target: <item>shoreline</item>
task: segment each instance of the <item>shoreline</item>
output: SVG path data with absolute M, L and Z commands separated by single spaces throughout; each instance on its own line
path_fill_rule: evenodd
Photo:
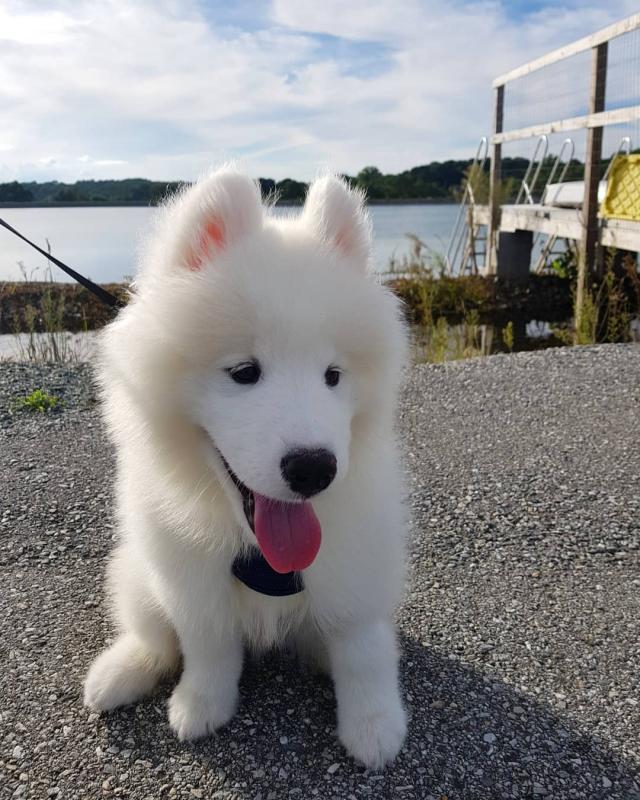
M 510 319 L 522 321 L 524 317 L 551 322 L 565 322 L 572 314 L 571 294 L 568 281 L 554 276 L 531 275 L 528 283 L 522 286 L 507 284 L 492 277 L 470 276 L 459 278 L 428 279 L 430 299 L 427 310 L 424 304 L 424 283 L 414 277 L 388 274 L 384 282 L 404 303 L 408 322 L 420 325 L 432 318 L 444 317 L 451 323 L 461 322 L 467 313 L 473 311 L 478 314 L 478 322 L 505 325 Z M 55 315 L 57 329 L 75 332 L 99 329 L 114 316 L 114 312 L 85 288 L 73 282 L 44 282 L 0 281 L 0 334 L 43 332 L 47 330 L 46 318 Z M 105 289 L 126 301 L 129 289 L 126 283 L 103 283 Z
M 27 202 L 23 203 L 7 202 L 0 202 L 0 209 L 54 208 L 82 208 L 86 207 L 107 208 L 126 208 L 131 207 L 154 208 L 158 207 L 160 203 L 153 204 L 134 201 L 127 202 L 125 201 L 117 202 L 71 201 L 67 202 L 62 201 L 58 202 Z M 404 199 L 368 199 L 366 205 L 375 206 L 434 205 L 458 205 L 457 201 L 431 198 L 408 198 Z M 274 203 L 276 207 L 303 207 L 303 201 L 286 201 Z

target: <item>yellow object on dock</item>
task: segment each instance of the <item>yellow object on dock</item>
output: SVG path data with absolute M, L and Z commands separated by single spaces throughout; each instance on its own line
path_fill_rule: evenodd
M 606 196 L 601 206 L 600 213 L 603 217 L 629 220 L 634 221 L 640 221 L 640 154 L 629 155 L 616 157 L 611 169 L 607 184 Z

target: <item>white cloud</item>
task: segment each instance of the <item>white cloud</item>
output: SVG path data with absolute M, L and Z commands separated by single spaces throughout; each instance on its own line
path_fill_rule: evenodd
M 0 9 L 0 41 L 2 40 L 29 45 L 47 45 L 65 42 L 69 34 L 75 26 L 72 20 L 63 13 L 58 11 L 41 12 L 36 11 L 26 14 L 12 14 L 8 8 Z
M 515 19 L 504 3 L 401 0 L 322 0 L 275 0 L 260 28 L 215 25 L 216 12 L 194 2 L 61 0 L 48 4 L 8 1 L 0 11 L 0 102 L 4 113 L 0 146 L 0 179 L 146 176 L 161 179 L 193 178 L 211 162 L 238 157 L 253 174 L 310 178 L 321 164 L 352 173 L 371 162 L 390 172 L 435 159 L 468 156 L 489 124 L 491 99 L 490 82 L 495 75 L 634 11 L 629 0 L 573 2 Z M 366 68 L 353 68 L 358 53 L 369 58 Z
M 90 156 L 85 154 L 85 155 L 79 157 L 77 160 L 84 165 L 88 165 L 102 167 L 125 165 L 127 162 L 120 159 L 95 159 Z

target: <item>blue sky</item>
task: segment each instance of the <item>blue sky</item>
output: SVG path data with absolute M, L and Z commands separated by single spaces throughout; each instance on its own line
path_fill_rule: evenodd
M 411 0 L 274 0 L 270 2 L 211 2 L 191 0 L 49 0 L 0 0 L 0 103 L 4 114 L 0 135 L 0 181 L 95 178 L 140 176 L 156 179 L 191 179 L 218 162 L 236 158 L 254 176 L 310 178 L 323 167 L 354 173 L 369 163 L 394 172 L 436 159 L 468 157 L 480 136 L 488 132 L 491 106 L 491 80 L 497 74 L 636 11 L 638 6 L 629 0 L 548 3 L 543 0 L 422 2 Z

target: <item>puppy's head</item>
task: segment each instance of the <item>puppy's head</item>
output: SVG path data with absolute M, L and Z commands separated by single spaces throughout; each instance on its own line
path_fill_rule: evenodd
M 208 459 L 233 506 L 246 537 L 256 536 L 266 559 L 280 572 L 304 568 L 312 562 L 320 544 L 320 524 L 313 509 L 313 499 L 347 477 L 358 440 L 373 434 L 377 425 L 389 426 L 405 343 L 395 300 L 369 274 L 371 242 L 370 224 L 360 196 L 335 177 L 321 178 L 311 186 L 301 215 L 283 218 L 264 208 L 255 182 L 227 168 L 214 173 L 172 202 L 161 216 L 141 273 L 136 299 L 125 312 L 135 323 L 135 331 L 130 328 L 132 354 L 126 367 L 131 385 L 152 384 L 155 399 L 146 410 L 188 418 L 202 433 L 208 449 Z

